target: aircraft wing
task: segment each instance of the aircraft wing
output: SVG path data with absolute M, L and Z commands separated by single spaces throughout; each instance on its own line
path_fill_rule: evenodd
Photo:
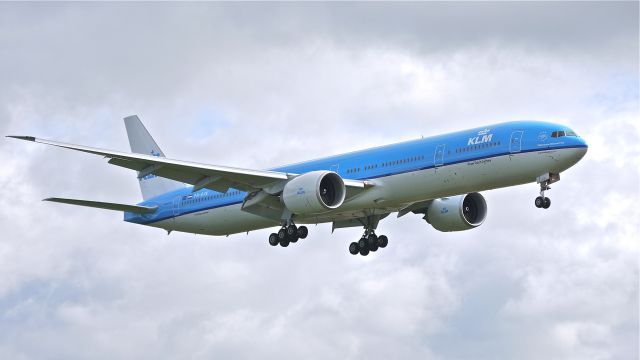
M 149 206 L 132 205 L 104 202 L 84 200 L 63 198 L 47 198 L 42 201 L 47 201 L 89 207 L 109 210 L 131 212 L 133 213 L 146 214 L 155 212 L 159 206 L 147 207 Z
M 252 192 L 258 190 L 262 190 L 274 194 L 282 190 L 282 182 L 299 175 L 295 174 L 274 171 L 245 169 L 232 167 L 204 164 L 134 153 L 128 153 L 54 141 L 28 136 L 8 136 L 8 137 L 56 146 L 102 156 L 109 159 L 108 163 L 137 171 L 139 179 L 151 175 L 158 176 L 194 185 L 194 191 L 207 188 L 222 192 L 226 192 L 231 187 L 239 190 Z M 372 185 L 366 181 L 343 179 L 347 190 L 356 191 Z

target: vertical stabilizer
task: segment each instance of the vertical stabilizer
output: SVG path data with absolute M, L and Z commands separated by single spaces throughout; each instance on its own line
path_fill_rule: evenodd
M 150 155 L 161 157 L 165 157 L 165 155 L 139 119 L 137 115 L 133 115 L 124 118 L 125 125 L 132 153 L 136 153 Z M 184 187 L 184 184 L 176 181 L 160 177 L 152 174 L 139 178 L 139 182 L 143 199 L 146 200 L 167 192 Z

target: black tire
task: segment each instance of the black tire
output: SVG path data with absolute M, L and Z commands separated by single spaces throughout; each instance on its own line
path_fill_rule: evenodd
M 297 234 L 292 235 L 294 236 L 289 236 L 288 239 L 291 243 L 295 243 L 299 240 L 299 236 L 298 238 Z
M 305 239 L 308 235 L 308 230 L 306 226 L 300 226 L 297 231 L 299 239 Z
M 365 248 L 364 249 L 360 249 L 359 253 L 361 254 L 359 255 L 366 256 L 369 254 L 369 250 Z
M 367 248 L 367 240 L 363 237 L 358 241 L 359 249 L 362 250 Z
M 550 207 L 551 203 L 551 202 L 550 198 L 545 197 L 544 200 L 542 207 L 545 209 L 548 209 Z
M 380 235 L 377 240 L 377 244 L 379 248 L 385 248 L 388 244 L 388 240 L 387 236 L 383 235 Z
M 359 252 L 359 246 L 357 242 L 352 242 L 349 246 L 349 250 L 350 254 L 355 255 L 357 255 Z
M 377 249 L 376 243 L 377 245 L 377 236 L 374 234 L 369 234 L 367 238 L 367 247 L 371 249 L 375 245 Z
M 280 242 L 279 242 L 281 247 L 285 247 L 289 246 L 290 242 L 288 239 L 282 239 L 284 240 L 280 240 Z
M 278 235 L 275 233 L 271 233 L 269 237 L 269 244 L 272 246 L 277 246 L 279 243 Z
M 286 232 L 289 237 L 291 237 L 297 234 L 297 227 L 295 225 L 291 224 L 286 228 Z
M 279 241 L 285 240 L 287 238 L 287 234 L 285 229 L 283 228 L 279 230 L 277 234 L 278 236 Z
M 536 197 L 536 198 L 534 203 L 537 208 L 542 208 L 544 204 L 544 199 L 540 196 Z
M 377 242 L 372 245 L 368 245 L 368 249 L 372 252 L 373 252 L 377 251 L 379 247 L 378 248 Z

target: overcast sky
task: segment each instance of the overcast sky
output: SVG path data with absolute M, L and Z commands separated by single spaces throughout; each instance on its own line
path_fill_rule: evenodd
M 350 256 L 346 246 L 361 236 L 362 229 L 341 229 L 332 234 L 330 225 L 312 226 L 308 238 L 287 248 L 272 248 L 266 241 L 271 229 L 223 238 L 176 233 L 124 223 L 119 213 L 40 202 L 48 195 L 133 203 L 141 199 L 134 172 L 111 166 L 99 157 L 3 138 L 0 147 L 0 359 L 228 358 L 335 359 L 638 359 L 638 282 L 640 174 L 638 56 L 638 3 L 335 3 L 275 4 L 146 3 L 0 4 L 0 134 L 24 134 L 120 150 L 129 150 L 122 117 L 138 113 L 168 157 L 225 165 L 259 168 L 515 119 L 539 119 L 567 124 L 587 140 L 590 148 L 585 158 L 551 187 L 552 208 L 545 211 L 533 207 L 537 184 L 485 192 L 490 214 L 482 227 L 461 233 L 439 233 L 417 215 L 382 220 L 377 233 L 389 235 L 390 246 L 367 257 Z

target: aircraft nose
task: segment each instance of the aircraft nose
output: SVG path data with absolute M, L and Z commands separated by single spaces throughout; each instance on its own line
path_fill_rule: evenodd
M 581 137 L 577 137 L 576 140 L 576 145 L 578 145 L 578 147 L 574 150 L 576 150 L 576 154 L 578 158 L 578 160 L 582 159 L 585 155 L 588 149 L 588 146 L 585 140 Z
M 578 138 L 578 143 L 579 145 L 584 147 L 585 152 L 587 151 L 588 147 L 588 145 L 584 139 L 585 138 L 579 137 Z

